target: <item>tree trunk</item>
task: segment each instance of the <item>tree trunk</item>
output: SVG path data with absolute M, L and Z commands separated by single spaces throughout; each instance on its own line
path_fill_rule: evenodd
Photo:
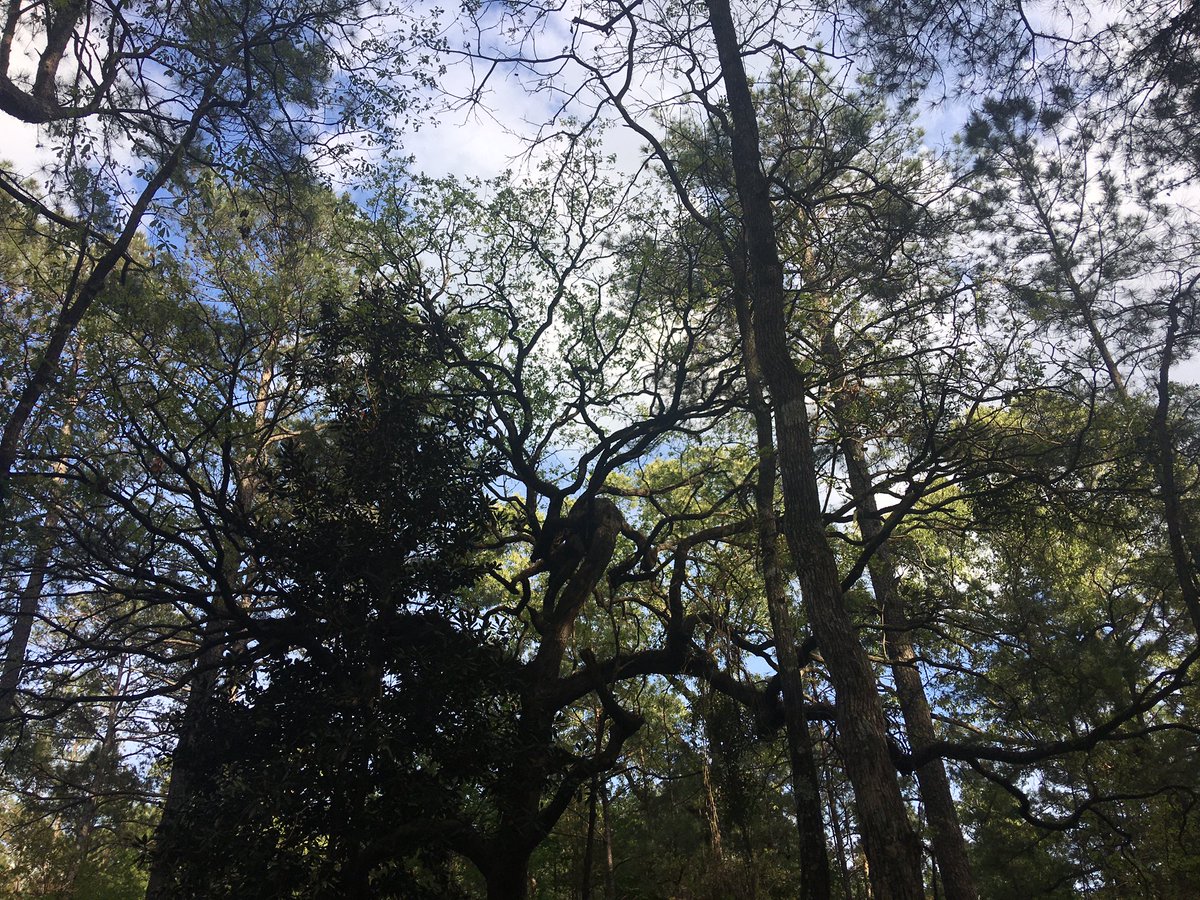
M 604 880 L 605 900 L 616 900 L 615 871 L 612 834 L 608 793 L 606 781 L 602 777 L 599 782 L 601 808 L 605 849 L 605 876 Z
M 936 740 L 931 711 L 917 664 L 917 655 L 894 562 L 886 544 L 878 543 L 867 564 L 877 604 L 881 607 L 884 629 L 884 654 L 890 665 L 911 748 L 916 751 L 932 745 Z M 947 773 L 942 759 L 933 759 L 915 771 L 933 838 L 933 852 L 942 875 L 947 900 L 978 900 L 976 889 Z M 850 483 L 851 495 L 856 507 L 856 517 L 863 540 L 870 545 L 879 541 L 884 523 L 878 507 L 862 441 L 857 437 L 844 390 L 834 394 L 833 411 Z M 841 350 L 828 327 L 822 339 L 822 349 L 836 385 L 847 381 Z
M 592 877 L 597 818 L 597 808 L 598 776 L 593 776 L 589 789 L 588 802 L 588 817 L 582 868 L 581 893 L 581 900 L 591 900 Z
M 756 116 L 728 0 L 707 0 L 711 26 L 720 59 L 732 125 L 731 150 L 738 197 L 742 208 L 750 289 L 754 304 L 754 334 L 767 386 L 774 402 L 785 511 L 785 534 L 795 561 L 811 625 L 824 654 L 836 695 L 837 725 L 842 740 L 848 775 L 853 785 L 876 900 L 917 900 L 924 896 L 919 843 L 911 825 L 888 749 L 886 721 L 871 665 L 844 603 L 836 561 L 824 528 L 807 412 L 804 378 L 788 353 L 784 285 L 767 179 L 763 171 Z
M 52 554 L 52 549 L 49 540 L 44 537 L 36 549 L 25 585 L 19 594 L 17 608 L 14 613 L 11 633 L 5 649 L 4 667 L 0 679 L 0 723 L 7 721 L 16 713 L 16 696 L 24 672 L 25 660 L 33 625 L 38 612 Z M 44 528 L 49 531 L 58 525 L 53 509 L 45 517 Z
M 491 865 L 485 875 L 487 900 L 523 900 L 528 896 L 529 880 L 528 870 L 530 853 L 510 848 L 508 852 L 495 854 Z
M 833 779 L 826 774 L 826 787 L 830 817 L 839 864 L 839 871 L 845 900 L 855 900 L 856 896 L 851 876 L 851 865 L 847 853 L 847 843 L 842 822 L 842 816 L 833 787 Z
M 764 587 L 776 650 L 800 849 L 801 883 L 799 893 L 800 900 L 828 900 L 831 891 L 829 860 L 820 797 L 820 783 L 806 715 L 796 634 L 778 552 L 778 528 L 774 508 L 777 477 L 776 459 L 770 410 L 763 393 L 761 368 L 755 346 L 749 302 L 745 289 L 745 271 L 739 261 L 734 261 L 735 294 L 749 404 L 755 421 L 758 467 L 755 497 L 758 535 Z
M 17 692 L 24 672 L 25 662 L 33 625 L 39 610 L 53 555 L 54 542 L 52 536 L 59 523 L 60 516 L 52 501 L 51 508 L 47 511 L 42 524 L 42 533 L 36 546 L 25 585 L 19 595 L 11 632 L 5 651 L 3 671 L 0 675 L 0 724 L 9 719 L 15 714 Z M 63 442 L 63 453 L 68 452 L 71 445 L 72 429 L 75 407 L 79 400 L 77 395 L 70 403 L 60 431 Z M 66 464 L 61 460 L 54 465 L 57 483 L 66 472 Z M 75 356 L 75 371 L 77 375 L 81 355 L 77 348 Z M 0 495 L 0 508 L 4 500 Z
M 145 900 L 170 900 L 174 895 L 172 874 L 174 865 L 171 843 L 181 839 L 181 828 L 184 821 L 184 812 L 192 795 L 196 772 L 195 756 L 198 751 L 201 726 L 206 716 L 216 687 L 217 671 L 216 665 L 220 651 L 219 644 L 208 648 L 198 662 L 199 673 L 192 681 L 181 724 L 180 737 L 172 757 L 170 778 L 160 821 L 156 827 Z
M 706 827 L 709 833 L 709 850 L 715 864 L 719 867 L 723 857 L 722 838 L 721 834 L 719 813 L 713 785 L 710 759 L 710 755 L 707 751 L 701 760 L 701 772 L 704 791 Z
M 1181 500 L 1182 493 L 1176 481 L 1176 454 L 1170 418 L 1170 371 L 1174 358 L 1175 344 L 1179 323 L 1178 297 L 1170 305 L 1168 326 L 1156 385 L 1158 397 L 1152 424 L 1152 432 L 1156 445 L 1156 464 L 1168 534 L 1168 545 L 1182 596 L 1196 632 L 1200 634 L 1200 552 L 1192 536 L 1195 532 L 1187 520 Z

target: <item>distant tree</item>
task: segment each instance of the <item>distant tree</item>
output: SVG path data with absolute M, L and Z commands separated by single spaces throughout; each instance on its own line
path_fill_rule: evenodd
M 1137 883 L 1169 897 L 1190 875 L 1195 858 L 1186 850 L 1194 824 L 1193 754 L 1180 748 L 1195 745 L 1196 732 L 1184 711 L 1195 686 L 1190 671 L 1198 655 L 1157 505 L 1145 502 L 1156 473 L 1142 454 L 1146 442 L 1130 432 L 1129 407 L 1117 402 L 1085 403 L 1054 390 L 1029 396 L 992 416 L 991 435 L 980 432 L 975 452 L 1025 450 L 1020 478 L 988 477 L 992 488 L 957 507 L 935 540 L 943 545 L 943 564 L 954 558 L 963 595 L 961 607 L 946 617 L 948 643 L 934 651 L 947 656 L 948 715 L 992 734 L 998 728 L 1024 736 L 1007 754 L 999 748 L 964 757 L 976 777 L 964 780 L 964 812 L 977 837 L 972 853 L 990 890 L 998 893 L 1007 867 L 1028 867 L 1022 882 L 1035 890 L 1071 892 L 1086 884 L 1102 896 L 1119 895 Z M 1169 837 L 1158 827 L 1166 816 L 1174 823 Z
M 99 898 L 106 900 L 136 900 L 144 894 L 146 876 L 141 864 L 143 836 L 154 820 L 153 793 L 145 759 L 137 758 L 144 737 L 135 704 L 115 699 L 105 703 L 80 703 L 48 723 L 26 724 L 20 740 L 6 742 L 3 752 L 3 803 L 0 810 L 0 897 Z M 106 681 L 109 677 L 130 681 L 129 659 L 117 662 L 111 670 L 72 685 L 81 694 L 119 694 L 125 685 Z
M 1084 114 L 1047 121 L 1028 100 L 988 103 L 970 122 L 963 138 L 974 155 L 982 189 L 977 209 L 995 236 L 990 248 L 1008 274 L 1003 283 L 1012 307 L 1037 322 L 1052 349 L 1048 354 L 1054 382 L 1090 403 L 1107 403 L 1110 396 L 1125 408 L 1130 435 L 1137 434 L 1160 485 L 1154 500 L 1161 512 L 1178 581 L 1194 629 L 1200 635 L 1200 542 L 1195 509 L 1197 456 L 1193 437 L 1195 411 L 1191 391 L 1173 382 L 1177 364 L 1194 354 L 1200 340 L 1196 251 L 1200 244 L 1198 224 L 1172 201 L 1162 177 L 1150 171 L 1118 168 L 1100 125 Z

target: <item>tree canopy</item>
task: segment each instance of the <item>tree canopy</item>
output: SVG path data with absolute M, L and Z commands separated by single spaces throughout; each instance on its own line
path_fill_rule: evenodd
M 827 898 L 1184 897 L 1200 875 L 1195 668 L 1200 654 L 1200 422 L 1197 418 L 1196 4 L 1182 1 L 1078 11 L 1058 3 L 595 4 L 471 4 L 449 11 L 381 4 L 79 2 L 10 4 L 0 47 L 0 117 L 36 128 L 38 162 L 0 165 L 0 638 L 0 896 L 72 898 Z M 501 82 L 522 92 L 528 151 L 509 171 L 424 175 L 403 142 L 449 115 L 503 118 Z

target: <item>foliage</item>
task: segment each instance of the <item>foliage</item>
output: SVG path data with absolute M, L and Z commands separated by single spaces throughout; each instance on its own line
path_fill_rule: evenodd
M 1200 658 L 1200 395 L 1186 377 L 1199 336 L 1194 140 L 1196 4 L 1189 0 L 1069 14 L 1060 3 L 770 5 L 465 4 L 450 34 L 390 4 L 34 2 L 10 5 L 0 46 L 0 113 L 39 126 L 52 158 L 40 184 L 0 171 L 0 490 L 4 658 L 0 678 L 0 895 L 59 897 L 652 897 L 1183 896 L 1197 876 L 1195 665 Z M 467 103 L 483 104 L 491 78 L 522 77 L 543 130 L 525 175 L 423 178 L 397 162 L 399 131 L 452 57 L 476 64 Z M 381 158 L 353 196 L 337 196 L 322 180 L 360 151 L 344 135 L 366 130 Z M 610 112 L 643 143 L 648 165 L 622 169 L 602 151 Z M 926 133 L 962 110 L 961 134 Z
M 176 896 L 444 896 L 444 845 L 430 845 L 430 833 L 404 824 L 459 815 L 470 789 L 487 789 L 497 760 L 512 751 L 505 743 L 502 708 L 513 674 L 499 644 L 454 612 L 454 596 L 477 576 L 467 550 L 489 514 L 479 492 L 489 475 L 485 459 L 473 460 L 461 434 L 474 411 L 451 397 L 438 400 L 439 372 L 404 292 L 381 290 L 362 294 L 351 306 L 325 308 L 313 354 L 305 363 L 305 382 L 322 388 L 322 402 L 330 411 L 321 429 L 282 443 L 262 479 L 276 511 L 252 545 L 277 613 L 259 624 L 260 662 L 242 693 L 209 711 L 195 765 L 207 774 L 185 814 L 156 850 L 186 860 L 174 889 Z

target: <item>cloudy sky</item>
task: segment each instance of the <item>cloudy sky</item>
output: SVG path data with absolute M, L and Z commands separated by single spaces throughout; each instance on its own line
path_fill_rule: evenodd
M 540 157 L 556 152 L 552 144 L 530 152 L 530 143 L 559 104 L 555 94 L 531 91 L 531 78 L 512 68 L 499 67 L 491 71 L 480 104 L 441 102 L 420 127 L 405 136 L 404 152 L 414 155 L 417 169 L 428 174 L 491 177 L 509 168 L 529 171 Z M 23 176 L 36 178 L 50 151 L 38 128 L 4 116 L 0 123 L 3 128 L 2 156 Z M 945 146 L 963 122 L 968 111 L 965 103 L 927 102 L 920 105 L 921 124 L 927 132 L 927 142 L 935 149 Z M 1061 11 L 1055 19 L 1034 20 L 1036 25 L 1061 34 L 1110 19 L 1121 4 L 1095 3 L 1076 8 L 1074 18 L 1065 19 Z M 474 91 L 485 68 L 462 59 L 451 62 L 439 85 L 449 97 L 467 97 Z M 581 27 L 572 28 L 566 15 L 554 21 L 536 35 L 538 49 L 554 51 L 574 41 L 592 39 L 593 32 Z M 608 130 L 604 147 L 618 156 L 623 168 L 631 170 L 642 161 L 641 138 L 619 125 Z M 673 90 L 668 78 L 660 77 L 632 86 L 635 96 L 640 90 L 643 102 L 651 102 Z M 445 35 L 450 46 L 457 48 L 476 40 L 478 36 L 461 29 L 451 19 Z M 1180 374 L 1194 382 L 1200 374 L 1200 362 L 1181 367 Z M 565 68 L 562 83 L 569 87 L 582 76 L 579 68 Z M 485 46 L 495 37 L 486 33 L 481 39 Z M 31 56 L 24 63 L 31 67 Z M 1035 18 L 1039 8 L 1032 7 Z

